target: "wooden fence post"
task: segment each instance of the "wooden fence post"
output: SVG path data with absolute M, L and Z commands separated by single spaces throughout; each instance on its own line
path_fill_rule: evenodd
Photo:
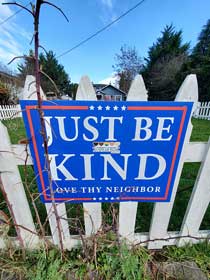
M 0 133 L 1 137 L 0 146 L 0 170 L 1 184 L 1 188 L 7 201 L 8 207 L 10 211 L 12 217 L 16 226 L 17 235 L 21 245 L 27 247 L 34 248 L 38 246 L 39 241 L 27 199 L 23 185 L 21 179 L 17 165 L 15 157 L 12 150 L 7 129 L 0 121 Z
M 138 203 L 139 202 L 122 202 L 120 203 L 119 214 L 119 234 L 123 237 L 131 241 L 134 239 L 134 235 L 136 218 Z M 131 85 L 129 92 L 128 91 L 127 101 L 147 101 L 147 91 L 145 87 L 143 79 L 141 75 L 137 75 Z
M 100 229 L 102 221 L 101 204 L 102 203 L 83 203 L 84 212 L 85 230 L 86 235 L 89 236 L 95 233 Z M 95 101 L 97 100 L 94 88 L 90 80 L 87 76 L 83 76 L 80 81 L 77 92 L 76 96 L 76 100 L 91 100 Z
M 188 235 L 193 236 L 199 236 L 198 233 L 201 223 L 210 201 L 210 183 L 209 179 L 210 169 L 210 137 L 207 147 L 205 156 L 200 168 L 191 196 L 182 224 L 180 232 L 180 236 L 184 236 Z M 186 238 L 184 241 L 181 239 L 177 242 L 180 247 L 186 242 Z
M 62 203 L 56 204 L 57 211 L 59 218 L 59 223 L 60 227 L 58 228 L 56 217 L 55 213 L 54 212 L 52 203 L 45 203 L 45 207 L 47 212 L 47 214 L 49 221 L 52 237 L 53 243 L 56 245 L 61 246 L 59 236 L 59 229 L 61 232 L 61 236 L 64 248 L 67 249 L 67 248 L 70 249 L 71 247 L 71 237 L 70 235 L 68 222 L 66 208 L 65 203 Z
M 153 214 L 150 228 L 149 239 L 163 239 L 168 237 L 168 233 L 167 231 L 171 214 L 173 207 L 176 194 L 180 178 L 184 163 L 184 156 L 186 147 L 190 140 L 192 130 L 192 126 L 191 121 L 188 126 L 183 147 L 182 152 L 178 166 L 175 180 L 171 197 L 171 201 L 166 203 L 156 203 L 153 210 Z M 198 87 L 196 75 L 188 75 L 185 79 L 178 92 L 177 96 L 175 100 L 178 101 L 194 101 L 194 105 L 193 110 L 197 109 L 196 108 L 196 104 L 198 100 Z M 156 242 L 149 242 L 148 247 L 150 249 L 159 249 L 163 247 L 164 242 L 158 241 Z
M 35 77 L 32 75 L 27 75 L 26 78 L 24 86 L 22 93 L 22 95 L 21 99 L 26 100 L 37 100 L 37 94 L 35 81 Z M 42 89 L 40 87 L 41 98 L 44 100 L 46 100 L 46 97 Z

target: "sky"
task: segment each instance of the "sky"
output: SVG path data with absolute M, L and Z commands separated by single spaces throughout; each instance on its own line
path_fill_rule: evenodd
M 172 23 L 177 30 L 183 30 L 183 42 L 190 42 L 191 49 L 196 44 L 198 36 L 202 28 L 210 17 L 210 0 L 146 0 L 138 7 L 109 28 L 88 42 L 69 53 L 60 57 L 59 56 L 105 26 L 139 2 L 139 0 L 51 0 L 52 3 L 59 6 L 65 13 L 69 19 L 69 22 L 56 10 L 52 7 L 45 5 L 42 6 L 40 21 L 40 43 L 47 50 L 53 50 L 58 57 L 58 61 L 62 64 L 69 75 L 72 82 L 79 82 L 82 75 L 88 75 L 94 83 L 102 82 L 113 75 L 113 66 L 115 63 L 115 54 L 120 52 L 120 47 L 125 45 L 136 48 L 140 57 L 147 57 L 148 50 L 160 35 L 165 26 Z M 33 32 L 33 18 L 23 10 L 2 24 L 3 21 L 14 14 L 19 8 L 9 5 L 0 5 L 0 62 L 6 64 L 15 56 L 20 56 L 27 53 L 34 46 L 30 44 Z M 19 60 L 10 65 L 11 70 L 15 71 Z M 18 2 L 26 6 L 30 1 L 22 0 Z M 0 4 L 8 1 L 0 0 Z

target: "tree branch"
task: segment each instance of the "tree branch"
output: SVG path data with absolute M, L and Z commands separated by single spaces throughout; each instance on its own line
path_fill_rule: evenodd
M 67 21 L 68 23 L 69 21 L 69 19 L 68 18 L 62 10 L 62 9 L 50 2 L 46 1 L 42 1 L 42 4 L 47 4 L 55 8 L 64 16 Z
M 31 82 L 28 84 L 28 91 L 29 91 L 31 86 L 37 82 L 35 80 Z
M 46 55 L 47 55 L 47 50 L 41 45 L 39 45 L 39 48 L 43 49 Z
M 57 98 L 60 92 L 55 83 L 52 79 L 53 78 L 49 78 L 51 77 L 43 71 L 41 69 L 40 72 L 42 74 L 47 78 L 48 78 L 55 88 L 55 89 L 57 93 Z
M 36 59 L 32 56 L 28 56 L 24 55 L 25 56 L 18 56 L 14 57 L 11 61 L 9 61 L 8 65 L 12 63 L 14 60 L 23 58 Z
M 181 236 L 177 236 L 162 238 L 158 238 L 150 239 L 143 241 L 141 241 L 134 245 L 135 246 L 136 246 L 149 243 L 149 242 L 164 241 L 176 240 L 184 238 L 188 238 L 198 240 L 209 240 L 209 237 L 201 237 L 189 235 L 182 235 L 184 236 L 179 235 Z
M 34 16 L 33 12 L 24 6 L 16 2 L 4 2 L 6 3 L 2 3 L 2 5 L 15 5 L 25 10 L 29 13 L 34 17 Z
M 34 34 L 33 33 L 30 43 L 30 46 L 33 42 L 34 38 Z
M 53 189 L 52 184 L 52 176 L 50 168 L 50 162 L 48 150 L 48 141 L 46 133 L 45 128 L 44 114 L 42 108 L 42 101 L 40 89 L 41 85 L 40 79 L 40 75 L 39 54 L 39 20 L 41 5 L 45 2 L 42 0 L 37 0 L 36 3 L 34 14 L 34 39 L 35 61 L 35 71 L 36 87 L 38 103 L 38 110 L 40 118 L 41 126 L 41 134 L 43 138 L 44 150 L 46 160 L 46 164 L 49 183 L 50 194 L 52 198 L 52 205 L 56 221 L 56 223 L 58 231 L 59 245 L 61 249 L 62 254 L 63 256 L 64 249 L 63 244 L 63 240 L 61 228 L 62 227 L 61 222 L 58 215 L 58 211 L 55 202 Z

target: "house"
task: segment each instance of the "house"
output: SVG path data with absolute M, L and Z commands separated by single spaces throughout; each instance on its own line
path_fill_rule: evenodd
M 20 96 L 22 88 L 22 84 L 20 79 L 15 75 L 9 73 L 5 71 L 5 72 L 0 70 L 0 102 L 1 104 L 5 104 L 12 103 L 10 104 L 16 103 Z
M 72 98 L 67 94 L 62 94 L 60 97 L 61 100 L 72 100 Z
M 93 85 L 96 92 L 96 95 L 98 100 L 111 101 L 121 101 L 126 100 L 126 93 L 123 91 L 110 84 L 109 85 L 99 84 L 95 84 Z

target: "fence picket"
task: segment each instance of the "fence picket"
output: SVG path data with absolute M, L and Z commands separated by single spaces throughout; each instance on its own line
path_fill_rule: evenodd
M 150 240 L 159 239 L 163 239 L 168 237 L 168 233 L 167 231 L 170 218 L 173 207 L 176 194 L 180 178 L 184 163 L 184 155 L 186 147 L 189 142 L 192 131 L 192 125 L 193 124 L 189 123 L 186 134 L 182 154 L 178 166 L 177 173 L 175 179 L 172 193 L 171 197 L 171 201 L 167 203 L 155 203 L 153 211 L 152 219 L 150 229 Z M 195 75 L 188 75 L 181 86 L 177 95 L 176 101 L 183 101 L 181 100 L 189 101 L 193 101 L 197 102 L 196 98 L 198 98 L 198 89 L 197 80 Z M 155 241 L 153 242 L 149 242 L 148 247 L 150 249 L 161 249 L 163 246 L 163 242 L 159 241 Z M 195 103 L 194 105 L 194 110 L 196 110 Z
M 194 116 L 196 118 L 205 119 L 210 120 L 210 102 L 198 102 L 197 109 L 194 113 L 193 117 Z
M 56 204 L 54 205 L 51 203 L 46 203 L 45 206 L 47 213 L 51 231 L 52 235 L 52 240 L 55 245 L 64 246 L 71 241 L 70 233 L 69 228 L 67 216 L 66 207 L 65 203 Z M 57 219 L 54 209 L 55 206 L 58 215 Z M 46 131 L 49 125 L 46 121 L 45 123 L 46 127 Z M 62 245 L 61 244 L 62 241 Z
M 122 202 L 120 203 L 119 214 L 119 233 L 121 236 L 126 238 L 132 240 L 134 239 L 134 235 L 136 218 L 138 203 L 136 202 Z M 143 101 L 147 101 L 147 92 L 143 79 L 141 75 L 137 75 L 132 84 L 128 93 L 127 100 L 128 101 L 136 101 L 134 100 Z
M 101 203 L 83 203 L 84 216 L 85 228 L 85 232 L 86 236 L 89 236 L 96 233 L 99 229 L 100 230 L 102 222 Z
M 19 103 L 18 105 L 1 105 L 0 108 L 0 120 L 6 120 L 15 118 L 20 117 L 22 117 L 22 114 Z
M 198 231 L 205 213 L 210 201 L 210 183 L 209 179 L 210 169 L 210 138 L 209 140 L 204 159 L 201 165 L 193 190 L 183 221 L 180 233 L 180 237 L 181 236 L 185 235 L 198 236 Z M 183 245 L 183 241 L 181 238 L 178 242 L 178 245 Z
M 207 119 L 210 120 L 210 102 L 208 102 L 208 106 Z
M 206 145 L 208 145 L 204 142 L 191 142 L 193 143 L 188 143 L 185 148 L 184 157 L 184 162 L 201 162 L 205 156 L 206 152 Z
M 56 220 L 56 215 L 55 215 L 52 203 L 46 203 L 45 205 L 47 212 L 48 217 L 51 231 L 53 242 L 56 245 L 60 245 L 59 230 L 61 231 L 61 235 L 63 244 L 65 245 L 68 240 L 69 243 L 70 239 L 70 235 L 68 222 L 67 217 L 66 208 L 65 203 L 56 204 L 57 211 L 58 215 L 58 223 Z M 58 224 L 59 222 L 59 227 L 61 228 L 58 228 Z
M 32 248 L 37 246 L 39 242 L 29 206 L 19 172 L 11 147 L 11 145 L 6 127 L 0 122 L 0 133 L 1 137 L 0 146 L 0 158 L 1 184 L 2 192 L 5 193 L 6 199 L 12 216 L 16 225 L 17 234 L 22 245 L 32 247 Z
M 0 248 L 3 249 L 7 246 L 6 245 L 4 240 L 1 236 L 0 241 Z
M 87 236 L 91 236 L 90 235 L 95 233 L 100 229 L 102 221 L 102 216 L 101 203 L 83 203 L 84 214 L 85 230 Z M 90 80 L 87 76 L 83 76 L 80 81 L 77 91 L 76 96 L 76 100 L 97 100 L 94 88 Z

